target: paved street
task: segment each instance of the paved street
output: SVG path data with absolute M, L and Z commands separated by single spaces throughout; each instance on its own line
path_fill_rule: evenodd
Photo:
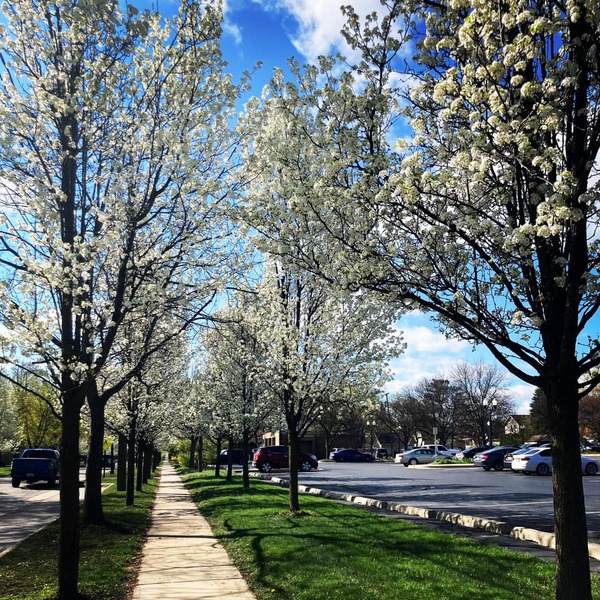
M 510 471 L 488 472 L 476 467 L 432 468 L 405 467 L 395 463 L 337 463 L 321 460 L 319 471 L 300 474 L 301 483 L 330 490 L 356 494 L 400 503 L 499 520 L 549 532 L 553 532 L 553 498 L 551 477 L 516 474 Z M 590 541 L 600 541 L 600 476 L 583 477 L 585 491 Z M 283 470 L 277 476 L 288 477 Z
M 12 488 L 10 477 L 0 477 L 0 556 L 15 544 L 51 522 L 59 516 L 59 485 L 50 488 L 46 482 L 31 484 L 22 483 L 19 488 Z M 80 499 L 84 498 L 84 489 L 83 486 L 80 490 Z

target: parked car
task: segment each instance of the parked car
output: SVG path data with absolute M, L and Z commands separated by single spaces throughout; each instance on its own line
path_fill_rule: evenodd
M 529 457 L 543 450 L 549 451 L 549 448 L 529 447 L 525 447 L 520 450 L 514 452 L 506 458 L 509 459 L 511 471 L 518 472 L 524 471 L 528 461 Z
M 219 465 L 228 465 L 228 459 L 230 453 L 233 457 L 232 464 L 243 464 L 244 460 L 244 453 L 243 449 L 235 448 L 230 449 L 226 449 L 222 450 L 219 456 Z M 250 454 L 246 456 L 246 462 L 249 462 L 252 457 Z
M 345 448 L 342 447 L 338 448 L 334 448 L 330 451 L 329 455 L 329 459 L 332 460 L 333 460 L 333 456 L 336 452 L 347 449 Z
M 60 476 L 60 455 L 58 451 L 54 449 L 44 448 L 30 448 L 24 450 L 19 457 L 12 460 L 11 465 L 11 472 L 12 486 L 16 488 L 20 486 L 21 481 L 26 481 L 32 483 L 39 481 L 47 481 L 50 486 L 54 486 L 57 480 Z
M 547 475 L 551 474 L 552 470 L 551 448 L 540 448 L 535 452 L 518 455 L 514 458 L 511 468 L 515 471 L 519 471 L 525 473 L 535 473 L 539 475 Z M 596 475 L 600 469 L 600 464 L 597 460 L 583 456 L 581 458 L 581 466 L 582 474 L 589 475 Z
M 425 444 L 419 448 L 429 449 L 433 450 L 437 454 L 447 458 L 451 458 L 455 455 L 448 448 L 443 445 L 437 444 Z
M 600 444 L 589 442 L 583 442 L 585 443 L 581 443 L 581 451 L 584 452 L 600 452 Z
M 512 464 L 514 457 L 523 454 L 534 451 L 535 450 L 539 450 L 539 448 L 533 448 L 529 446 L 522 446 L 511 452 L 505 455 L 504 460 L 504 468 L 511 469 Z
M 427 464 L 439 459 L 440 458 L 440 454 L 429 448 L 418 448 L 401 454 L 398 461 L 398 454 L 396 457 L 395 462 L 399 462 L 405 466 L 421 464 Z
M 474 447 L 468 448 L 456 454 L 455 459 L 462 460 L 466 458 L 473 458 L 476 454 L 484 451 L 490 449 L 489 446 L 478 446 Z
M 269 472 L 275 468 L 289 468 L 289 448 L 285 445 L 278 446 L 270 446 L 258 448 L 254 454 L 253 459 L 253 466 L 263 472 Z M 300 452 L 298 459 L 298 468 L 302 471 L 308 471 L 318 468 L 318 461 L 315 455 Z
M 354 449 L 345 449 L 337 451 L 333 455 L 333 460 L 336 462 L 372 462 L 375 460 L 375 456 L 372 454 L 364 452 Z
M 492 469 L 499 471 L 503 470 L 505 465 L 504 460 L 506 455 L 518 449 L 518 447 L 512 446 L 500 446 L 475 454 L 473 461 L 475 466 L 481 466 L 484 470 L 489 471 Z

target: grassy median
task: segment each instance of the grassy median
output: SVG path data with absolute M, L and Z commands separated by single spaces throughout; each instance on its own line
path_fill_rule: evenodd
M 242 492 L 241 477 L 231 483 L 207 474 L 188 474 L 184 478 L 202 512 L 234 561 L 248 580 L 258 599 L 323 600 L 396 600 L 400 598 L 434 598 L 438 600 L 463 600 L 467 598 L 493 600 L 549 600 L 554 598 L 554 565 L 529 555 L 512 552 L 406 522 L 313 496 L 301 496 L 301 515 L 290 515 L 287 510 L 287 490 L 252 479 L 250 491 Z M 600 598 L 600 582 L 594 578 L 594 598 Z
M 144 539 L 149 512 L 156 492 L 156 480 L 150 480 L 141 493 L 136 491 L 134 506 L 125 506 L 125 492 L 117 492 L 114 484 L 103 493 L 103 505 L 107 523 L 104 527 L 82 526 L 79 589 L 83 597 L 93 600 L 122 600 L 128 597 L 130 588 L 135 578 L 135 567 Z M 0 600 L 48 600 L 56 596 L 57 588 L 57 556 L 58 522 L 55 522 L 28 538 L 0 559 Z M 105 478 L 104 483 L 115 483 L 114 478 Z

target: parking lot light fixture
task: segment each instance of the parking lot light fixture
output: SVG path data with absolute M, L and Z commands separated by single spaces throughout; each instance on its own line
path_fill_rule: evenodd
M 372 454 L 373 450 L 373 428 L 375 424 L 375 419 L 371 419 L 366 421 L 366 425 L 370 428 L 370 451 Z
M 488 422 L 489 430 L 489 435 L 488 439 L 490 448 L 493 447 L 493 414 L 497 408 L 497 400 L 493 399 L 490 403 L 487 399 L 483 401 L 483 406 L 487 409 L 489 409 L 489 418 Z

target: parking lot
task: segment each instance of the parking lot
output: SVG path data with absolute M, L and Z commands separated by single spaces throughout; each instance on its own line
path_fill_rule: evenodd
M 319 470 L 300 474 L 301 483 L 330 490 L 359 495 L 416 506 L 504 521 L 515 526 L 519 525 L 549 532 L 553 532 L 553 498 L 551 477 L 517 474 L 510 471 L 487 471 L 473 466 L 457 467 L 406 467 L 391 462 L 361 463 L 337 463 L 321 460 Z M 600 542 L 600 475 L 583 477 L 590 541 Z M 282 471 L 279 476 L 286 477 L 286 473 Z

